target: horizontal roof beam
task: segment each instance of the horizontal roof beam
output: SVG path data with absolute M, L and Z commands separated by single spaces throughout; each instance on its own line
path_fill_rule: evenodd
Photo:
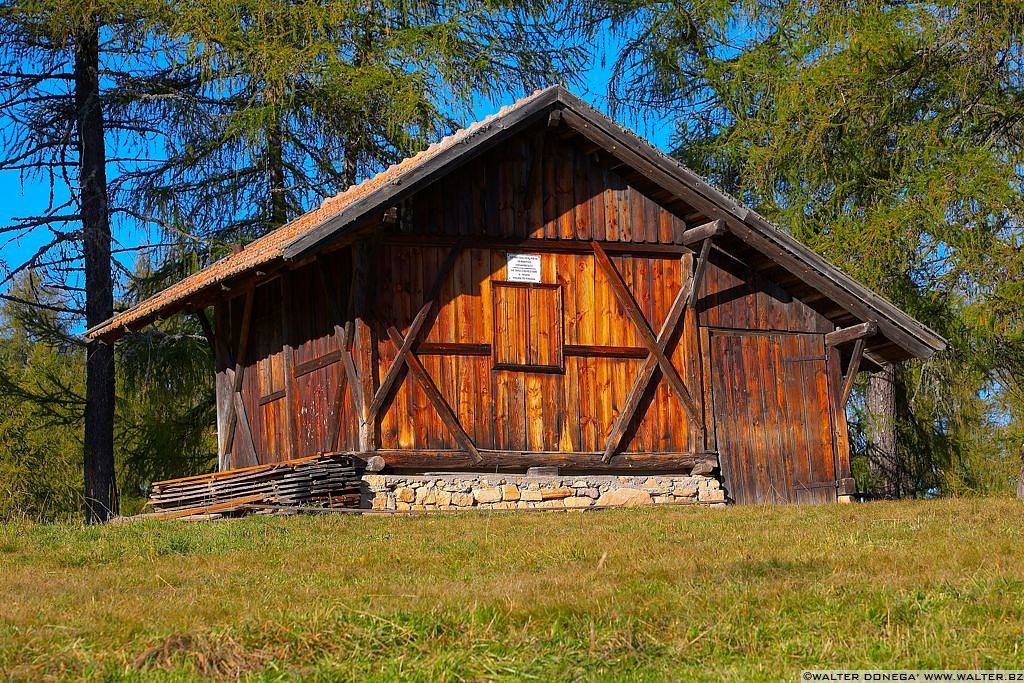
M 839 329 L 825 335 L 825 343 L 829 346 L 837 346 L 876 335 L 878 332 L 878 324 L 874 321 L 870 321 Z

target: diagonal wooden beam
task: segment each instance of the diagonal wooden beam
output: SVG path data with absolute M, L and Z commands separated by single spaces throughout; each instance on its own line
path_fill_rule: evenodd
M 340 420 L 343 400 L 348 383 L 347 378 L 347 372 L 343 372 L 339 374 L 337 387 L 332 400 L 329 422 L 328 444 L 330 449 L 337 451 L 342 450 L 340 441 L 341 433 L 341 425 Z M 348 352 L 342 351 L 345 356 Z
M 372 400 L 369 411 L 371 418 L 376 419 L 380 410 L 389 399 L 405 366 L 406 356 L 417 342 L 423 329 L 429 328 L 433 321 L 429 314 L 438 308 L 437 303 L 442 288 L 464 247 L 466 240 L 463 236 L 452 248 L 439 268 L 425 297 L 425 302 L 410 324 L 406 338 L 388 369 Z
M 640 372 L 634 380 L 622 409 L 614 422 L 606 443 L 602 458 L 602 462 L 608 462 L 619 448 L 624 435 L 634 417 L 658 367 L 657 357 L 652 353 L 647 356 Z M 657 341 L 659 347 L 666 351 L 684 314 L 694 288 L 694 280 L 691 276 L 677 294 L 658 334 Z M 703 426 L 698 422 L 694 422 L 699 429 L 703 434 Z
M 346 384 L 350 392 L 354 407 L 358 408 L 362 401 L 357 371 L 350 352 L 354 335 L 349 322 L 341 323 L 344 319 L 340 306 L 333 295 L 328 276 L 322 258 L 318 257 L 315 261 L 318 275 L 334 322 L 334 335 L 338 342 L 341 353 L 341 358 L 346 376 Z M 340 416 L 340 404 L 334 416 Z
M 616 298 L 639 333 L 644 344 L 655 358 L 670 386 L 680 399 L 684 408 L 693 423 L 703 430 L 696 404 L 675 367 L 659 345 L 656 337 L 638 304 L 616 268 L 601 246 L 596 242 L 592 242 L 597 262 L 605 274 L 611 285 Z
M 425 394 L 452 435 L 462 448 L 469 453 L 474 461 L 479 463 L 482 459 L 475 445 L 463 428 L 449 405 L 426 370 L 415 355 L 410 350 L 405 356 L 408 367 L 423 389 Z M 390 338 L 397 348 L 404 346 L 405 340 L 395 327 L 391 326 L 387 331 Z
M 414 318 L 409 330 L 397 354 L 390 365 L 370 405 L 370 414 L 376 416 L 389 397 L 392 389 L 405 366 L 406 356 L 410 352 L 418 337 L 423 323 L 429 314 L 434 304 L 434 301 L 428 301 L 421 308 Z
M 692 284 L 687 302 L 687 305 L 692 305 L 698 296 L 706 268 L 710 251 L 712 244 L 710 237 L 703 241 L 697 262 L 694 268 Z
M 249 422 L 240 394 L 245 368 L 244 364 L 247 353 L 254 300 L 255 286 L 251 286 L 246 292 L 237 351 L 234 359 L 234 369 L 232 375 L 232 401 L 229 405 L 229 413 L 227 421 L 227 437 L 225 441 L 225 455 L 230 453 L 233 447 L 236 430 L 236 424 L 240 422 L 246 446 L 249 448 L 254 460 L 258 460 Z
M 260 464 L 257 452 L 255 446 L 250 424 L 240 391 L 233 394 L 233 404 L 235 412 L 237 416 L 236 422 L 242 433 L 244 442 L 247 446 L 252 457 L 252 463 L 236 463 L 237 466 L 244 466 L 247 464 Z
M 865 344 L 865 340 L 863 337 L 856 340 L 852 353 L 849 365 L 845 375 L 842 391 L 840 398 L 840 406 L 845 407 L 849 399 L 863 355 Z

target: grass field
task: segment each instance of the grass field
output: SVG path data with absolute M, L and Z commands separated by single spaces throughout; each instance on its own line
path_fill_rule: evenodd
M 706 509 L 658 508 L 553 514 L 475 513 L 442 516 L 253 518 L 217 523 L 147 523 L 101 528 L 25 525 L 0 526 L 0 669 L 14 679 L 79 678 L 190 680 L 194 678 L 437 680 L 796 680 L 802 667 L 899 668 L 1024 668 L 1024 504 L 1008 498 L 846 506 Z

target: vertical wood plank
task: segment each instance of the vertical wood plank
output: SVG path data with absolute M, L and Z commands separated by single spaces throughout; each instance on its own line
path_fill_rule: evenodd
M 290 313 L 292 299 L 290 285 L 290 275 L 286 270 L 280 277 L 281 314 L 282 342 L 282 365 L 285 396 L 285 441 L 287 457 L 291 459 L 299 457 L 298 431 L 296 421 L 297 414 L 301 408 L 296 391 L 294 373 L 294 363 L 293 346 L 291 341 L 294 337 L 294 330 Z M 327 425 L 323 425 L 320 429 L 325 430 Z
M 721 448 L 717 435 L 718 428 L 716 412 L 714 406 L 712 392 L 713 372 L 721 372 L 722 368 L 712 366 L 712 358 L 711 342 L 709 332 L 705 327 L 698 326 L 699 360 L 702 367 L 702 381 L 704 400 L 704 417 L 706 426 L 704 440 L 699 446 L 703 449 L 717 451 Z M 694 442 L 692 436 L 690 442 Z
M 621 185 L 617 175 L 603 167 L 603 188 L 601 193 L 604 199 L 604 214 L 605 240 L 610 241 L 616 241 L 620 240 L 619 193 L 618 189 Z
M 586 188 L 585 193 L 587 198 L 588 210 L 590 217 L 590 239 L 601 241 L 606 240 L 605 186 L 603 181 L 606 175 L 603 169 L 590 157 L 584 157 L 583 162 L 586 166 Z
M 761 396 L 764 443 L 764 458 L 766 462 L 767 479 L 771 487 L 771 501 L 779 503 L 790 501 L 790 493 L 782 461 L 785 456 L 782 441 L 782 432 L 786 427 L 785 421 L 779 410 L 779 404 L 776 398 L 772 380 L 777 375 L 773 360 L 773 348 L 778 342 L 777 337 L 766 335 L 756 335 L 757 351 L 756 357 L 760 373 L 759 389 Z
M 567 240 L 575 238 L 576 228 L 576 220 L 574 208 L 575 202 L 573 182 L 574 178 L 574 170 L 573 159 L 575 155 L 575 150 L 566 145 L 561 145 L 556 161 L 555 179 L 556 183 L 556 208 L 558 221 L 557 223 L 558 229 L 554 236 Z
M 807 335 L 807 344 L 812 355 L 822 359 L 812 363 L 813 371 L 815 406 L 815 422 L 817 426 L 817 441 L 815 449 L 815 466 L 814 474 L 816 482 L 831 481 L 836 480 L 836 454 L 833 436 L 834 432 L 831 417 L 829 391 L 825 357 L 824 335 Z M 815 491 L 819 500 L 826 502 L 835 498 L 835 489 L 820 488 Z
M 681 415 L 675 399 L 671 396 L 667 384 L 658 372 L 656 379 L 653 404 L 649 410 L 652 427 L 650 438 L 652 450 L 668 451 L 673 450 L 685 450 L 685 435 L 689 430 L 685 415 Z M 650 285 L 648 295 L 651 300 L 649 319 L 655 329 L 660 329 L 668 314 L 670 305 L 682 284 L 682 280 L 677 262 L 660 259 L 652 259 L 646 263 L 649 274 Z M 685 336 L 681 334 L 681 338 L 677 343 L 677 348 L 684 343 Z M 674 352 L 669 357 L 676 361 Z
M 848 427 L 845 410 L 846 398 L 843 394 L 843 376 L 841 364 L 841 353 L 835 347 L 826 347 L 828 380 L 832 391 L 830 397 L 830 406 L 832 418 L 832 429 L 835 442 L 836 460 L 836 478 L 847 478 L 852 477 L 848 434 Z
M 787 370 L 785 374 L 785 383 L 787 390 L 787 403 L 791 410 L 790 427 L 794 442 L 793 463 L 794 483 L 806 483 L 811 481 L 810 466 L 808 456 L 809 446 L 807 418 L 808 408 L 804 393 L 805 379 L 801 362 L 794 360 L 801 356 L 804 349 L 799 336 L 787 335 L 783 338 L 784 360 Z M 800 500 L 800 494 L 796 497 Z
M 779 464 L 783 481 L 787 494 L 787 500 L 796 502 L 797 498 L 794 488 L 795 475 L 792 462 L 797 449 L 792 428 L 793 422 L 793 408 L 790 404 L 790 396 L 784 383 L 786 373 L 784 365 L 785 360 L 783 351 L 785 342 L 785 338 L 781 336 L 774 339 L 771 348 L 771 366 L 777 379 L 774 383 L 774 400 L 782 425 L 779 435 L 780 450 L 779 459 Z
M 616 191 L 617 199 L 616 203 L 619 219 L 619 241 L 624 242 L 632 241 L 634 237 L 634 231 L 632 210 L 632 205 L 634 198 L 634 189 L 619 178 L 619 187 Z
M 576 275 L 575 282 L 577 321 L 576 327 L 577 343 L 581 345 L 594 344 L 596 339 L 595 290 L 595 258 L 587 253 L 575 256 Z M 580 440 L 581 450 L 597 451 L 599 438 L 597 431 L 596 366 L 593 358 L 578 358 L 577 363 L 579 375 Z
M 371 261 L 370 244 L 366 240 L 353 246 L 352 290 L 355 327 L 355 338 L 354 351 L 360 386 L 360 397 L 359 414 L 360 420 L 359 439 L 361 451 L 374 451 L 377 447 L 377 426 L 370 418 L 369 406 L 375 393 L 379 379 L 377 373 L 377 345 L 371 319 L 372 293 L 369 278 L 369 270 Z
M 233 374 L 228 349 L 231 344 L 230 310 L 231 300 L 221 300 L 216 303 L 213 309 L 216 375 L 215 381 L 218 448 L 218 471 L 223 471 L 232 467 L 230 453 L 226 446 L 229 414 L 232 410 Z
M 612 345 L 613 320 L 616 316 L 610 286 L 602 269 L 594 268 L 594 306 L 596 327 L 594 337 L 595 345 Z M 597 439 L 602 444 L 609 434 L 613 419 L 613 409 L 611 398 L 612 369 L 610 360 L 606 358 L 594 358 L 596 384 L 594 390 L 597 401 Z

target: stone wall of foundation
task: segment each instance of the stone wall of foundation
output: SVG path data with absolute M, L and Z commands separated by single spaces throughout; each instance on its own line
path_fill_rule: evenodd
M 426 510 L 562 508 L 625 507 L 664 504 L 725 506 L 725 493 L 716 477 L 708 475 L 619 476 L 615 475 L 537 476 L 462 472 L 418 475 L 364 474 L 360 507 L 395 511 Z

